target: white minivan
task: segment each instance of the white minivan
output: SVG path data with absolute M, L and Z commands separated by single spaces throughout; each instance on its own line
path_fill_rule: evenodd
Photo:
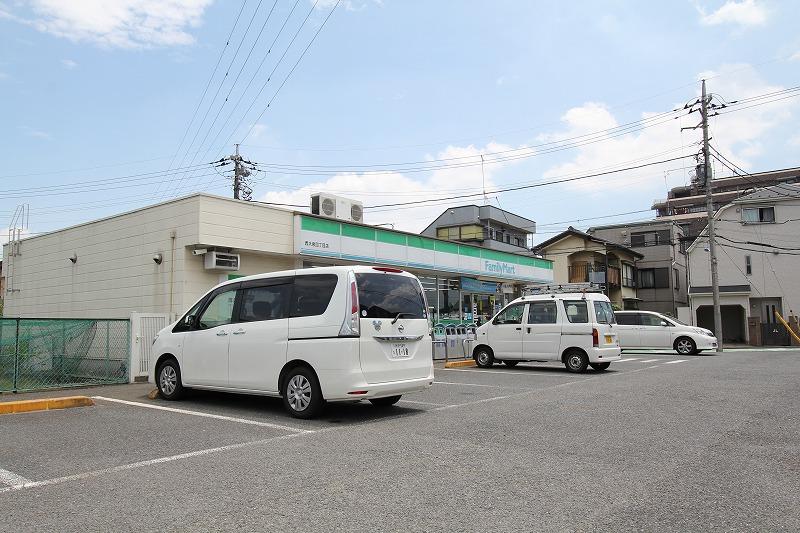
M 674 350 L 681 355 L 694 355 L 706 350 L 715 350 L 717 346 L 717 340 L 713 332 L 709 330 L 684 324 L 676 319 L 659 313 L 646 311 L 622 311 L 616 313 L 618 324 L 617 329 L 622 350 L 639 349 L 663 349 Z
M 326 401 L 352 401 L 367 399 L 377 406 L 390 406 L 400 400 L 402 394 L 428 389 L 433 383 L 432 347 L 424 291 L 416 276 L 394 268 L 359 266 L 336 266 L 287 271 L 244 277 L 220 284 L 203 296 L 181 319 L 160 331 L 154 341 L 150 379 L 156 383 L 162 398 L 179 399 L 185 388 L 207 389 L 282 397 L 285 408 L 295 417 L 308 418 L 318 413 Z
M 570 372 L 583 373 L 588 366 L 600 371 L 606 370 L 612 362 L 622 358 L 616 331 L 614 311 L 608 298 L 602 293 L 582 292 L 577 293 L 540 294 L 518 298 L 502 309 L 492 320 L 476 329 L 476 344 L 472 355 L 478 366 L 487 368 L 500 361 L 511 367 L 522 361 L 561 361 Z

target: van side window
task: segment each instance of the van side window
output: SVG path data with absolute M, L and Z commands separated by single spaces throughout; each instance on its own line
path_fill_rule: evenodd
M 642 313 L 638 316 L 640 316 L 640 324 L 643 326 L 661 326 L 663 319 L 656 315 Z
M 243 322 L 271 320 L 286 318 L 289 299 L 291 292 L 291 284 L 286 284 L 265 286 L 248 288 L 241 290 L 242 298 L 239 316 L 239 320 Z
M 524 304 L 509 306 L 504 310 L 493 320 L 493 324 L 499 325 L 508 324 L 522 324 L 522 317 L 524 310 Z
M 585 300 L 565 300 L 563 303 L 567 317 L 570 323 L 589 323 L 587 304 Z
M 545 301 L 543 302 L 532 302 L 529 304 L 528 319 L 528 324 L 557 324 L 557 310 L 556 303 L 552 301 Z
M 290 317 L 294 318 L 298 317 L 315 316 L 324 314 L 330 302 L 338 280 L 338 276 L 334 274 L 313 274 L 309 275 L 296 275 L 294 282 L 293 293 L 291 301 Z
M 236 294 L 236 290 L 230 290 L 216 294 L 201 315 L 198 321 L 198 329 L 207 329 L 231 323 Z
M 616 320 L 619 325 L 638 325 L 638 320 L 636 314 L 615 314 Z

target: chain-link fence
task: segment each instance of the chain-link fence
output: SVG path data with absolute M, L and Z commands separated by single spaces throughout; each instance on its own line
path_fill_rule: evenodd
M 127 382 L 130 348 L 130 324 L 128 320 L 58 319 L 27 319 L 1 318 L 0 323 L 0 391 L 20 391 Z

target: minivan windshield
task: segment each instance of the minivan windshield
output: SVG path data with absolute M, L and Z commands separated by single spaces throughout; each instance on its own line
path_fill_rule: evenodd
M 616 322 L 612 306 L 609 302 L 594 300 L 593 303 L 597 322 L 603 324 L 615 324 Z
M 419 283 L 412 277 L 382 273 L 356 273 L 359 304 L 359 313 L 362 318 L 395 318 L 400 314 L 402 319 L 427 319 L 424 297 Z

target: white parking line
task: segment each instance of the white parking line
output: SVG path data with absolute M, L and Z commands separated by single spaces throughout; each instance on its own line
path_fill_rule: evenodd
M 636 358 L 627 358 L 625 359 L 621 359 L 617 361 L 617 363 L 622 362 L 628 362 L 637 361 L 640 359 Z
M 642 360 L 641 363 L 650 363 L 655 362 L 660 360 L 658 359 L 649 359 L 647 360 Z
M 434 381 L 434 384 L 447 385 L 467 386 L 480 387 L 499 388 L 504 387 L 500 385 L 482 384 L 463 383 L 457 382 Z
M 407 400 L 403 400 L 401 399 L 399 403 L 406 403 L 423 405 L 436 406 L 443 406 L 448 404 L 421 401 Z
M 167 462 L 207 455 L 220 452 L 248 447 L 274 441 L 297 437 L 303 435 L 302 432 L 275 437 L 211 448 L 132 463 L 78 474 L 38 481 L 25 480 L 25 482 L 7 487 L 0 487 L 0 493 L 25 489 L 58 484 L 71 481 L 76 481 L 134 469 Z M 311 432 L 304 432 L 306 434 Z
M 28 479 L 14 473 L 10 471 L 0 468 L 0 483 L 13 487 L 17 486 L 21 486 L 32 482 Z
M 674 361 L 669 361 L 662 363 L 665 364 L 672 364 L 685 362 L 688 360 L 672 360 Z
M 144 403 L 105 397 L 99 396 L 92 396 L 93 399 L 133 406 L 153 409 L 189 415 L 209 418 L 232 422 L 239 423 L 288 431 L 294 433 L 314 433 L 316 430 L 307 430 L 299 428 L 241 418 L 213 414 L 202 412 Z
M 437 368 L 434 372 L 444 371 L 455 372 L 477 372 L 499 374 L 526 375 L 566 377 L 568 376 L 564 374 L 554 374 L 538 373 L 534 372 L 535 367 L 529 367 L 532 371 L 510 371 L 502 370 L 480 369 L 453 369 Z

